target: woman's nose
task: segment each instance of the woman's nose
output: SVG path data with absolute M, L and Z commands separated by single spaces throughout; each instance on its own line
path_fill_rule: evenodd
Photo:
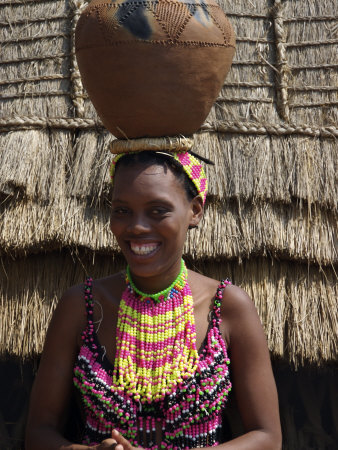
M 138 214 L 134 213 L 131 217 L 128 225 L 127 230 L 129 233 L 138 234 L 142 234 L 149 231 L 149 222 L 146 217 L 142 214 Z

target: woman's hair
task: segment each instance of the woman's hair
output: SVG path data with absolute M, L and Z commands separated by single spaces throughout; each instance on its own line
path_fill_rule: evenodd
M 169 154 L 151 151 L 143 151 L 135 153 L 128 153 L 118 160 L 116 164 L 115 171 L 120 167 L 131 167 L 140 164 L 145 166 L 158 165 L 164 168 L 164 170 L 170 170 L 181 184 L 185 191 L 188 199 L 190 201 L 199 194 L 195 186 L 185 172 L 181 164 L 177 161 Z

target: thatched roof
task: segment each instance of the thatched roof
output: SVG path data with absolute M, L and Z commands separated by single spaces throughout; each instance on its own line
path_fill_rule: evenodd
M 337 65 L 335 61 L 337 38 L 337 12 L 334 0 L 323 2 L 308 0 L 233 2 L 221 0 L 237 33 L 237 50 L 233 66 L 215 106 L 196 137 L 195 151 L 217 161 L 216 169 L 209 167 L 210 192 L 203 227 L 192 232 L 187 241 L 186 252 L 191 264 L 216 277 L 229 276 L 252 295 L 261 315 L 273 355 L 298 364 L 308 361 L 320 364 L 334 360 L 337 356 L 338 328 L 337 293 L 338 153 L 337 142 Z M 1 74 L 0 85 L 0 253 L 2 260 L 0 271 L 1 320 L 0 352 L 27 356 L 41 351 L 45 330 L 57 297 L 69 285 L 82 280 L 86 270 L 97 276 L 111 272 L 121 265 L 117 246 L 109 231 L 108 143 L 112 138 L 103 128 L 81 84 L 73 49 L 74 28 L 84 0 L 2 0 L 0 7 Z

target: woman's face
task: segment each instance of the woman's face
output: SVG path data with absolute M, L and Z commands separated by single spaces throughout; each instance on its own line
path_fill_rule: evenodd
M 129 265 L 135 282 L 141 278 L 152 278 L 162 276 L 163 283 L 174 278 L 179 270 L 182 253 L 188 227 L 196 225 L 202 216 L 203 206 L 198 197 L 189 202 L 183 186 L 170 170 L 158 165 L 147 166 L 138 164 L 128 167 L 120 166 L 115 174 L 112 198 L 111 228 Z M 139 285 L 144 284 L 144 280 Z

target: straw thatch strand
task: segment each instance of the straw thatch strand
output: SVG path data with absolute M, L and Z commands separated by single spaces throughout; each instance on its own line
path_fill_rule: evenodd
M 73 93 L 72 97 L 76 112 L 77 117 L 84 117 L 85 110 L 84 107 L 84 89 L 82 84 L 81 77 L 76 57 L 74 52 L 71 59 L 72 65 L 71 72 L 71 76 Z M 73 11 L 73 15 L 71 27 L 71 48 L 75 48 L 75 29 L 81 13 L 84 9 L 88 2 L 81 0 L 71 0 L 70 5 Z
M 284 22 L 309 22 L 307 21 L 316 22 L 320 22 L 337 21 L 338 15 L 337 17 L 337 13 L 332 15 L 323 15 L 319 16 L 315 15 L 311 16 L 303 16 L 305 17 L 300 16 L 287 18 L 284 19 Z
M 225 121 L 206 121 L 201 127 L 201 131 L 225 133 L 232 133 L 250 135 L 273 135 L 280 136 L 295 135 L 315 137 L 335 138 L 338 137 L 338 128 L 335 126 L 320 127 L 282 123 L 276 124 L 266 122 L 244 121 Z M 101 120 L 86 118 L 55 118 L 49 119 L 45 117 L 29 116 L 14 116 L 6 118 L 0 118 L 0 132 L 19 130 L 47 128 L 68 129 L 94 129 L 101 130 L 103 127 Z M 26 95 L 35 95 L 38 97 L 44 94 L 49 95 L 53 95 L 53 91 L 46 91 L 45 93 L 41 92 L 25 94 L 20 93 L 8 95 L 8 98 L 20 98 Z M 314 106 L 311 104 L 301 104 L 298 106 L 309 107 Z M 323 91 L 329 91 L 336 90 L 330 87 L 326 87 Z M 229 99 L 219 97 L 218 101 L 229 101 Z M 272 103 L 271 99 L 265 99 L 262 103 Z M 303 88 L 290 88 L 296 91 L 303 91 Z M 64 92 L 59 91 L 57 95 L 69 95 Z M 259 98 L 248 100 L 253 101 L 262 102 Z M 240 101 L 239 98 L 234 98 L 233 101 Z M 328 105 L 334 105 L 334 102 L 328 102 Z M 50 79 L 57 79 L 53 75 Z M 304 92 L 310 89 L 304 88 Z M 2 84 L 9 84 L 7 81 Z M 76 94 L 77 99 L 80 94 Z M 4 94 L 2 98 L 6 98 Z M 87 96 L 83 95 L 83 99 Z M 316 90 L 317 88 L 311 89 Z
M 66 131 L 52 132 L 38 132 L 32 130 L 0 135 L 0 145 L 2 149 L 0 156 L 0 190 L 3 195 L 17 196 L 18 195 L 28 198 L 39 198 L 40 202 L 44 203 L 51 200 L 54 201 L 65 196 L 65 168 L 69 162 L 72 151 L 70 134 Z
M 102 124 L 99 120 L 95 120 L 86 118 L 54 118 L 50 119 L 45 117 L 29 116 L 14 116 L 7 118 L 0 118 L 0 127 L 1 131 L 8 131 L 19 130 L 48 128 L 65 129 L 75 130 L 78 129 L 102 129 Z M 36 95 L 39 96 L 40 92 Z M 22 97 L 21 93 L 19 97 Z
M 28 21 L 31 23 L 42 23 L 48 21 L 63 20 L 68 18 L 68 14 L 63 13 L 65 14 L 61 14 L 58 16 L 51 16 L 36 18 L 32 18 Z M 12 22 L 11 17 L 8 17 L 6 21 L 0 21 L 0 26 L 13 27 L 13 26 L 22 25 L 27 25 L 27 19 L 18 19 L 13 21 Z
M 0 27 L 0 40 L 2 44 L 0 64 L 2 60 L 13 62 L 5 65 L 5 70 L 1 78 L 6 80 L 41 77 L 58 74 L 70 76 L 70 60 L 65 54 L 70 52 L 70 22 L 67 18 L 58 20 L 48 20 L 43 23 L 35 22 L 35 19 L 43 17 L 58 17 L 66 15 L 68 18 L 70 12 L 67 7 L 67 2 L 56 0 L 47 2 L 23 2 L 15 4 L 0 2 L 0 15 L 3 20 L 7 19 L 9 24 L 16 21 L 25 21 L 25 23 L 13 25 L 6 27 Z M 11 84 L 1 87 L 1 95 L 7 98 L 2 100 L 1 111 L 2 120 L 14 115 L 22 116 L 59 117 L 73 117 L 73 107 L 70 95 L 58 97 L 56 101 L 54 96 L 41 97 L 37 95 L 26 97 L 17 95 L 27 92 L 70 91 L 70 80 L 62 79 L 54 79 L 40 83 L 33 81 L 20 84 Z M 40 59 L 42 55 L 50 54 L 52 49 L 53 54 L 63 56 L 47 59 Z M 24 59 L 28 61 L 17 62 Z M 30 19 L 34 20 L 30 24 Z
M 335 24 L 331 22 L 319 24 L 314 21 L 303 22 L 299 21 L 285 22 L 286 31 L 288 38 L 287 43 L 287 58 L 292 71 L 290 81 L 294 85 L 315 85 L 319 86 L 326 85 L 337 86 L 338 81 L 337 72 L 333 67 L 324 71 L 324 65 L 335 62 L 336 45 L 335 44 L 336 39 Z M 310 125 L 320 125 L 331 122 L 333 124 L 337 123 L 337 110 L 332 103 L 331 107 L 322 107 L 323 104 L 329 106 L 334 99 L 328 97 L 325 91 L 315 93 L 308 91 L 306 95 L 302 93 L 297 94 L 293 93 L 290 103 L 297 104 L 297 109 L 293 108 L 290 109 L 290 120 L 295 123 L 299 124 L 306 123 Z M 293 15 L 296 18 L 310 13 L 314 17 L 322 15 L 335 15 L 338 21 L 337 9 L 334 2 L 326 2 L 325 5 L 317 2 L 289 2 L 285 9 L 285 14 L 289 17 Z M 292 66 L 309 65 L 309 61 L 313 65 L 317 64 L 323 67 L 320 77 L 313 71 L 305 70 L 293 71 Z M 299 105 L 305 104 L 303 110 Z M 309 104 L 313 104 L 313 108 L 308 107 Z
M 279 88 L 277 92 L 278 103 L 279 111 L 283 120 L 288 121 L 290 117 L 289 113 L 288 94 L 288 85 L 290 69 L 288 66 L 286 52 L 286 31 L 284 27 L 283 11 L 282 10 L 285 4 L 280 0 L 276 0 L 273 7 L 272 12 L 274 20 L 274 27 L 276 39 L 276 47 L 278 74 L 278 84 Z
M 210 257 L 215 258 L 221 257 L 242 259 L 253 255 L 273 255 L 279 258 L 313 262 L 324 265 L 338 264 L 337 243 L 337 215 L 328 210 L 288 205 L 256 203 L 239 203 L 230 200 L 227 204 L 209 204 L 202 225 L 189 233 L 185 251 L 189 255 L 194 258 Z M 82 199 L 69 199 L 65 202 L 61 199 L 57 202 L 41 205 L 33 202 L 22 201 L 7 205 L 6 203 L 0 206 L 0 248 L 2 254 L 7 253 L 19 254 L 60 248 L 67 246 L 79 246 L 106 253 L 114 253 L 118 251 L 116 242 L 111 234 L 109 225 L 110 215 L 109 207 L 101 205 L 95 206 L 88 201 L 84 203 Z
M 52 74 L 50 75 L 43 75 L 39 76 L 22 78 L 9 80 L 1 80 L 0 82 L 0 86 L 4 85 L 22 83 L 37 81 L 41 81 L 42 82 L 48 80 L 66 79 L 70 77 L 60 74 Z M 11 95 L 13 94 L 8 94 Z
M 318 137 L 330 137 L 334 138 L 338 137 L 338 128 L 334 126 L 322 127 L 317 127 L 284 123 L 278 124 L 251 122 L 252 121 L 243 122 L 219 121 L 217 122 L 206 122 L 202 125 L 201 130 L 206 131 L 225 133 L 254 134 L 283 136 L 284 135 L 298 135 Z M 299 106 L 308 107 L 313 105 L 300 104 Z M 328 105 L 334 105 L 331 101 Z
M 73 53 L 69 53 L 61 52 L 63 53 L 49 54 L 45 54 L 41 56 L 39 55 L 33 55 L 30 57 L 22 57 L 6 59 L 1 59 L 1 64 L 2 66 L 21 63 L 44 61 L 49 59 L 53 59 L 58 60 L 72 56 Z
M 337 210 L 338 202 L 338 185 L 337 181 L 338 165 L 338 149 L 335 141 L 330 139 L 326 140 L 292 136 L 283 138 L 276 136 L 271 137 L 267 136 L 220 135 L 203 133 L 195 136 L 195 145 L 200 154 L 214 161 L 216 169 L 206 167 L 209 180 L 210 194 L 221 200 L 228 198 L 239 198 L 249 201 L 256 201 L 292 203 L 303 199 L 310 204 L 314 203 Z
M 249 2 L 246 0 L 237 0 L 234 2 L 231 0 L 218 0 L 217 3 L 223 8 L 226 13 L 231 13 L 233 17 L 243 17 L 243 13 L 247 17 L 267 16 L 269 13 L 270 1 Z

